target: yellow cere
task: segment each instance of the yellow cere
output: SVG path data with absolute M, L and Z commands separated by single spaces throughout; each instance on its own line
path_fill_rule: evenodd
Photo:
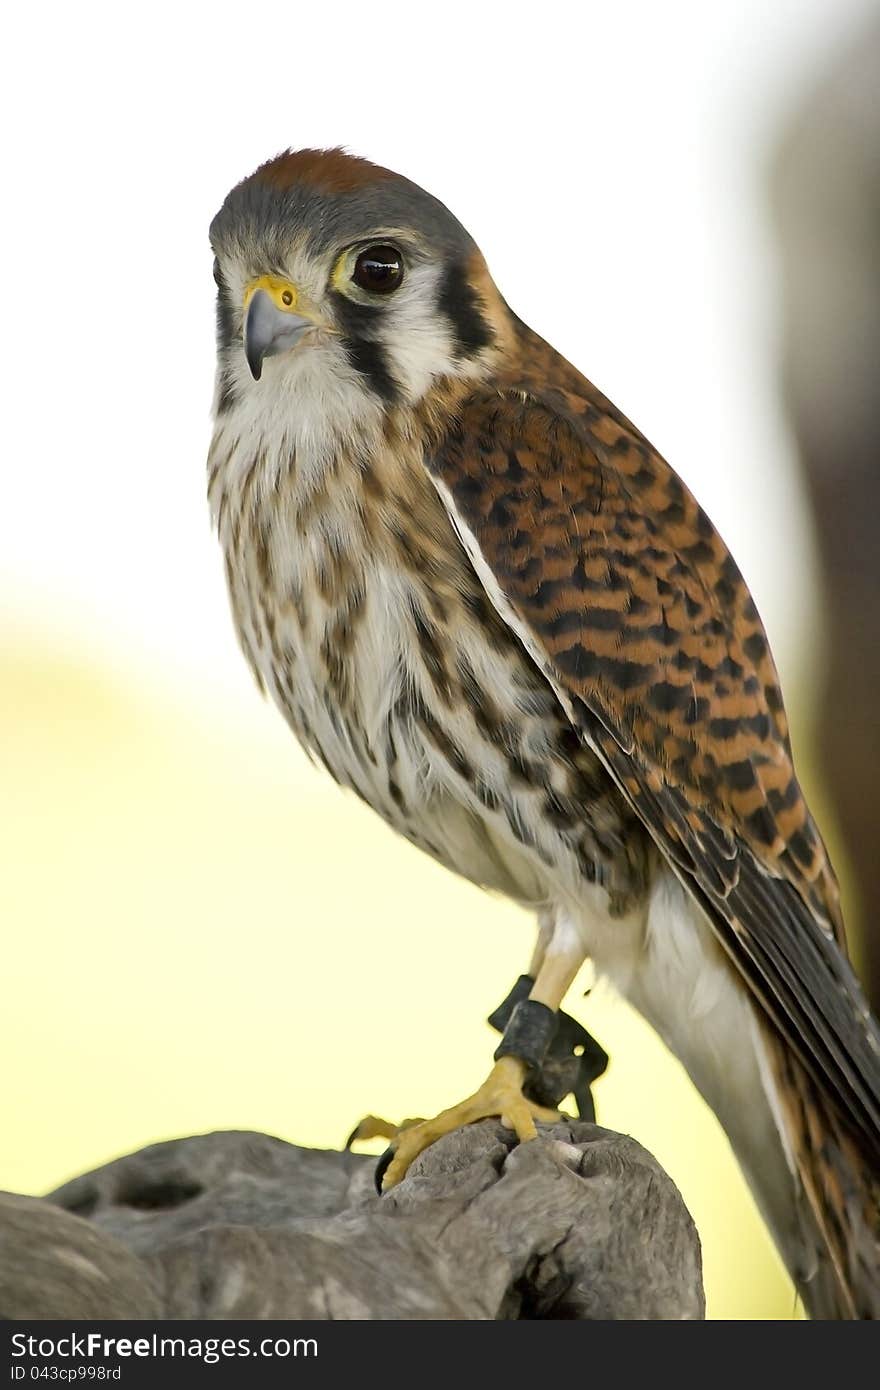
M 285 312 L 296 312 L 299 294 L 296 287 L 288 280 L 270 275 L 264 275 L 249 282 L 246 288 L 244 298 L 244 308 L 246 309 L 254 294 L 259 290 L 264 290 L 271 298 L 278 309 Z

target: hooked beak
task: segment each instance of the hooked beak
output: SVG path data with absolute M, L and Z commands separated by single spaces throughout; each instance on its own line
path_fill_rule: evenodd
M 255 380 L 260 380 L 264 358 L 293 348 L 308 328 L 315 326 L 315 321 L 295 312 L 299 297 L 295 287 L 286 282 L 277 281 L 272 277 L 265 276 L 248 287 L 245 298 L 244 349 L 249 368 Z

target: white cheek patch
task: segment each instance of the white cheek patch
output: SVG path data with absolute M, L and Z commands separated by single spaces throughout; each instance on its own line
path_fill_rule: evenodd
M 380 320 L 378 338 L 387 357 L 392 374 L 411 403 L 422 398 L 437 377 L 459 374 L 455 359 L 452 331 L 437 306 L 440 271 L 436 266 L 421 265 L 408 272 L 401 287 L 391 297 L 385 310 L 376 315 Z

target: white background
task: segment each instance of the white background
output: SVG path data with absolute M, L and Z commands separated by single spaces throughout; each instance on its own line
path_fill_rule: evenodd
M 409 175 L 446 201 L 476 236 L 509 303 L 613 397 L 686 477 L 721 527 L 751 582 L 784 668 L 791 666 L 808 574 L 809 542 L 791 451 L 775 395 L 775 270 L 763 199 L 766 153 L 798 98 L 869 11 L 856 0 L 717 0 L 713 3 L 461 4 L 340 3 L 18 7 L 6 26 L 2 127 L 6 134 L 2 362 L 4 392 L 0 588 L 8 622 L 110 657 L 149 678 L 254 711 L 250 684 L 234 645 L 203 493 L 213 362 L 213 288 L 206 227 L 230 185 L 284 146 L 341 144 Z

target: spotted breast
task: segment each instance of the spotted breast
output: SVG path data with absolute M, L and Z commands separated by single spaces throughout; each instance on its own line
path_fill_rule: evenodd
M 209 460 L 209 493 L 224 552 L 228 586 L 239 640 L 259 684 L 269 693 L 308 752 L 408 839 L 463 876 L 534 906 L 558 899 L 561 883 L 577 896 L 588 881 L 607 889 L 609 912 L 622 914 L 646 894 L 652 858 L 649 840 L 589 749 L 577 738 L 545 680 L 490 603 L 457 539 L 418 454 L 430 445 L 430 429 L 403 438 L 387 415 L 355 442 L 342 431 L 322 439 L 284 436 L 231 410 L 219 422 Z

